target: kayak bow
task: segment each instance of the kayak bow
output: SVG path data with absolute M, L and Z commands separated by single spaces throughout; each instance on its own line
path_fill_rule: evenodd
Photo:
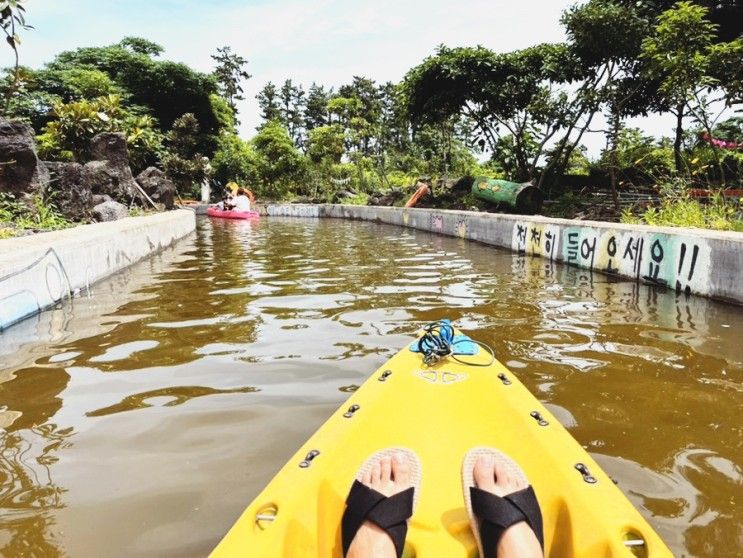
M 463 497 L 460 472 L 463 456 L 474 446 L 492 446 L 511 456 L 524 470 L 536 492 L 544 519 L 545 557 L 672 557 L 670 550 L 602 469 L 557 420 L 509 370 L 484 350 L 477 349 L 474 356 L 446 357 L 427 367 L 420 353 L 407 346 L 380 368 L 307 441 L 254 500 L 216 548 L 211 556 L 310 557 L 341 557 L 340 526 L 345 500 L 358 468 L 371 453 L 387 447 L 407 447 L 416 452 L 422 462 L 422 483 L 418 506 L 409 524 L 405 556 L 460 558 L 477 556 Z M 477 368 L 460 361 L 478 363 Z

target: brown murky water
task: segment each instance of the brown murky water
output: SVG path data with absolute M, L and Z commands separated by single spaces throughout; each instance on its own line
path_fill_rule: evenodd
M 0 333 L 0 552 L 6 556 L 205 556 L 277 469 L 366 376 L 406 343 L 420 322 L 448 317 L 496 349 L 497 354 L 585 445 L 679 556 L 735 556 L 743 546 L 743 433 L 740 418 L 743 400 L 743 309 L 639 286 L 458 240 L 376 224 L 272 218 L 256 223 L 202 221 L 196 236 L 94 288 L 92 294 Z

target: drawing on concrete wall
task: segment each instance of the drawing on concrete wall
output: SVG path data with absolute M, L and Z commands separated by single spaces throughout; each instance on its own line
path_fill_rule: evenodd
M 280 205 L 269 205 L 266 207 L 266 211 L 269 216 L 307 217 L 312 217 L 314 218 L 319 217 L 319 207 L 312 205 L 301 205 L 284 204 Z
M 551 260 L 556 258 L 560 235 L 560 229 L 558 225 L 539 223 L 517 222 L 514 226 L 512 234 L 512 249 L 520 254 L 540 255 Z
M 631 277 L 638 281 L 674 289 L 678 292 L 709 294 L 710 248 L 705 239 L 684 235 L 672 235 L 660 233 L 615 230 L 576 226 L 562 228 L 551 224 L 523 222 L 516 222 L 512 232 L 512 248 L 520 254 L 531 254 L 560 259 L 568 264 L 613 275 Z
M 465 217 L 459 218 L 456 223 L 456 233 L 459 238 L 464 239 L 467 237 L 468 223 L 467 219 Z
M 674 235 L 629 231 L 601 230 L 590 227 L 570 227 L 563 231 L 566 242 L 563 248 L 563 260 L 569 263 L 610 274 L 632 277 L 645 283 L 672 288 L 678 292 L 707 294 L 709 290 L 710 258 L 710 248 L 705 240 L 684 235 Z
M 431 217 L 431 229 L 436 232 L 441 233 L 443 230 L 444 220 L 442 215 L 432 214 Z
M 52 305 L 71 295 L 71 284 L 63 264 L 55 250 L 51 247 L 40 258 L 28 265 L 7 275 L 0 277 L 0 330 L 5 328 L 23 318 L 36 313 L 47 307 Z M 45 280 L 38 281 L 41 275 Z

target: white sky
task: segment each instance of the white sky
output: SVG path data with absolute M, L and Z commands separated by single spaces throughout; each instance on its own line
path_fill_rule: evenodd
M 166 49 L 163 57 L 183 62 L 201 71 L 210 72 L 214 66 L 210 57 L 218 47 L 226 45 L 249 60 L 248 72 L 254 76 L 244 85 L 246 100 L 239 105 L 242 137 L 250 137 L 260 122 L 255 94 L 269 81 L 279 84 L 288 78 L 308 86 L 313 81 L 331 87 L 350 82 L 354 75 L 363 75 L 379 82 L 400 80 L 407 70 L 434 52 L 436 45 L 459 46 L 482 45 L 499 52 L 522 48 L 541 42 L 561 41 L 565 37 L 559 22 L 561 11 L 576 2 L 572 0 L 377 0 L 86 0 L 26 0 L 28 20 L 36 29 L 22 33 L 21 55 L 23 64 L 38 68 L 59 52 L 83 46 L 99 46 L 116 43 L 127 35 L 141 36 L 161 44 Z M 655 135 L 670 134 L 673 125 L 670 118 L 653 117 L 633 122 Z M 591 154 L 597 155 L 603 144 L 603 135 L 595 134 L 585 140 Z M 8 48 L 0 50 L 0 65 L 12 64 Z

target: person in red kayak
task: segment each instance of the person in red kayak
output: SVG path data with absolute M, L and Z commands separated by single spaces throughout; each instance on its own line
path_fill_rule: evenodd
M 237 193 L 235 197 L 232 202 L 232 210 L 239 212 L 249 212 L 251 207 L 250 199 L 247 195 L 246 191 L 242 188 L 238 188 Z

